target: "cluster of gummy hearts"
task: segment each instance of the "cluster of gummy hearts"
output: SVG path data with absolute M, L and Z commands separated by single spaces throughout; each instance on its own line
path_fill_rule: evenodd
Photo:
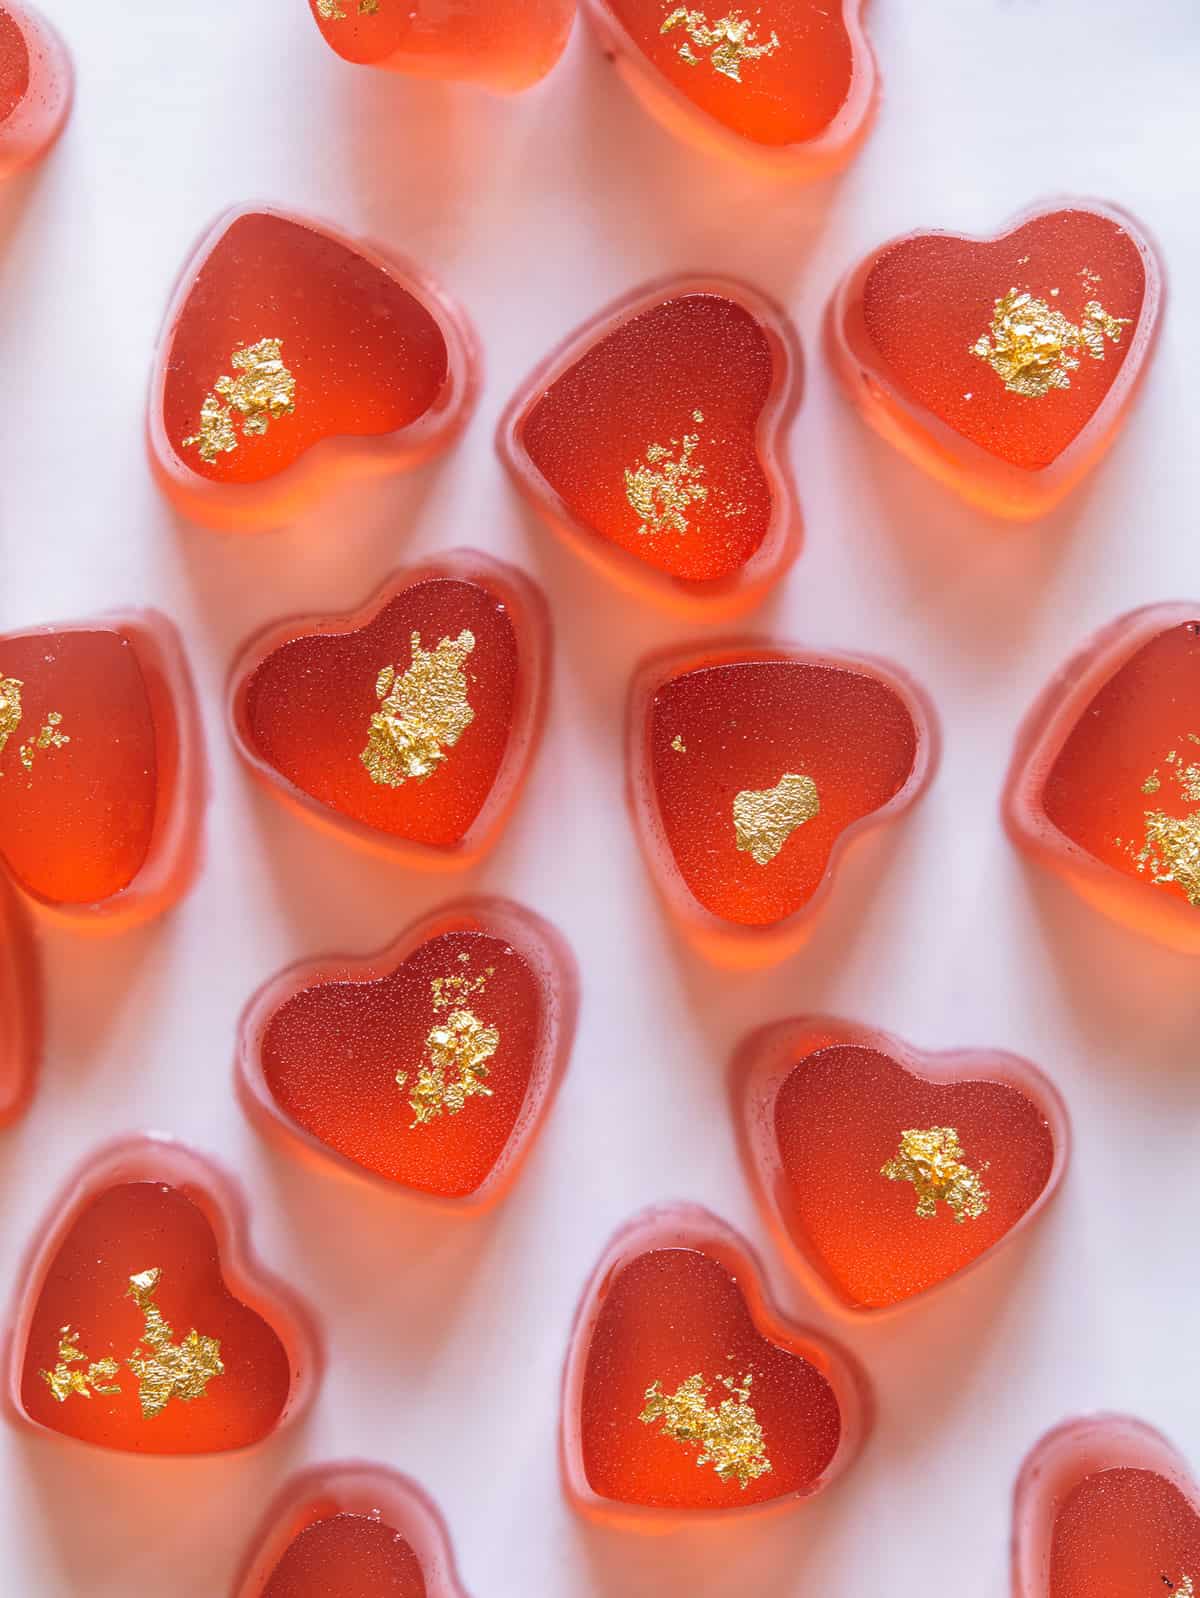
M 68 53 L 51 25 L 31 8 L 10 0 L 0 6 L 0 179 L 42 157 L 57 138 L 69 113 L 73 90 L 73 71 Z

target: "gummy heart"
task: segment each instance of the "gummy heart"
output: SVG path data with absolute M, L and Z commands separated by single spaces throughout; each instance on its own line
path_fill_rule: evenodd
M 9 1125 L 22 1114 L 30 1098 L 41 1046 L 42 1016 L 40 968 L 30 922 L 24 907 L 12 889 L 0 879 L 0 1127 Z
M 85 1165 L 55 1205 L 20 1277 L 11 1322 L 9 1395 L 19 1415 L 33 1426 L 110 1449 L 147 1454 L 201 1454 L 243 1448 L 262 1440 L 306 1405 L 318 1372 L 313 1342 L 302 1312 L 281 1284 L 265 1274 L 247 1250 L 244 1203 L 228 1179 L 194 1153 L 166 1139 L 145 1137 L 110 1145 Z
M 191 676 L 174 626 L 161 615 L 148 611 L 62 624 L 0 636 L 0 860 L 26 892 L 59 915 L 128 924 L 160 913 L 187 891 L 196 869 L 206 782 L 203 745 Z
M 185 513 L 218 527 L 255 528 L 280 524 L 340 477 L 393 472 L 418 463 L 446 446 L 465 424 L 476 388 L 474 337 L 462 313 L 443 292 L 408 263 L 391 258 L 310 219 L 273 210 L 240 210 L 221 217 L 185 267 L 160 336 L 150 400 L 149 435 L 152 462 L 164 489 Z
M 0 179 L 41 158 L 58 137 L 69 114 L 73 93 L 73 71 L 69 54 L 55 30 L 36 11 L 10 0 L 0 7 Z
M 631 804 L 647 861 L 667 904 L 713 957 L 743 962 L 779 954 L 795 943 L 828 886 L 838 852 L 857 832 L 905 810 L 930 781 L 937 756 L 936 718 L 918 688 L 881 663 L 848 656 L 808 654 L 766 645 L 716 647 L 651 659 L 634 678 L 629 713 Z
M 875 429 L 914 461 L 968 499 L 999 515 L 1028 519 L 1051 509 L 1096 463 L 1115 437 L 1154 347 L 1164 296 L 1163 273 L 1153 246 L 1135 219 L 1111 206 L 1080 201 L 1026 213 L 997 237 L 982 239 L 942 232 L 915 233 L 886 244 L 851 272 L 831 301 L 827 325 L 833 361 L 849 394 Z
M 719 151 L 804 179 L 822 176 L 847 162 L 866 135 L 877 96 L 876 66 L 861 23 L 861 0 L 761 0 L 755 4 L 681 4 L 676 0 L 587 0 L 588 12 L 604 48 L 639 99 L 672 131 Z
M 457 1575 L 449 1535 L 438 1509 L 414 1481 L 381 1466 L 347 1462 L 306 1471 L 291 1482 L 273 1505 L 256 1548 L 235 1590 L 237 1598 L 390 1598 L 465 1598 Z
M 923 1055 L 884 1033 L 825 1018 L 803 1018 L 766 1027 L 749 1038 L 735 1060 L 734 1083 L 744 1161 L 769 1223 L 788 1238 L 827 1287 L 853 1310 L 878 1310 L 902 1303 L 974 1265 L 1030 1222 L 1055 1193 L 1067 1161 L 1069 1136 L 1066 1110 L 1054 1087 L 1029 1063 L 1007 1054 L 976 1052 Z
M 747 287 L 724 280 L 691 278 L 653 286 L 624 299 L 577 332 L 534 374 L 510 405 L 499 427 L 498 449 L 518 487 L 541 514 L 577 551 L 619 581 L 681 607 L 730 610 L 756 602 L 794 559 L 800 543 L 800 517 L 785 457 L 785 435 L 798 403 L 801 359 L 798 337 L 784 313 Z
M 1200 604 L 1155 605 L 1122 616 L 1100 632 L 1056 675 L 1027 718 L 1017 740 L 1004 801 L 1005 822 L 1015 842 L 1108 915 L 1157 940 L 1190 952 L 1200 951 Z
M 523 90 L 545 76 L 557 62 L 567 42 L 575 16 L 575 0 L 462 0 L 451 6 L 440 0 L 308 0 L 314 19 L 324 39 L 337 54 L 348 61 L 424 77 L 464 80 L 509 93 Z
M 1025 1461 L 1017 1485 L 1014 1508 L 1013 1598 L 1192 1598 L 1200 1589 L 1200 1496 L 1186 1464 L 1164 1438 L 1140 1421 L 1117 1415 L 1103 1415 L 1066 1423 L 1043 1437 Z
M 490 1203 L 508 1185 L 547 1111 L 568 1058 L 574 1029 L 577 982 L 572 956 L 554 929 L 527 910 L 500 900 L 479 900 L 448 907 L 414 925 L 386 950 L 370 960 L 333 959 L 293 968 L 267 984 L 251 1002 L 241 1024 L 238 1079 L 245 1105 L 266 1131 L 283 1132 L 292 1146 L 440 1198 Z
M 549 622 L 541 594 L 525 575 L 475 552 L 462 551 L 393 578 L 352 616 L 301 619 L 269 631 L 248 646 L 234 672 L 231 712 L 238 748 L 256 774 L 311 816 L 425 864 L 465 865 L 493 842 L 516 798 L 544 719 Z
M 563 1457 L 567 1491 L 579 1509 L 615 1520 L 720 1515 L 814 1495 L 842 1472 L 857 1453 L 869 1424 L 869 1400 L 863 1378 L 844 1353 L 783 1317 L 764 1295 L 761 1269 L 742 1237 L 711 1214 L 694 1206 L 676 1205 L 646 1212 L 617 1235 L 593 1275 L 577 1314 L 564 1380 Z

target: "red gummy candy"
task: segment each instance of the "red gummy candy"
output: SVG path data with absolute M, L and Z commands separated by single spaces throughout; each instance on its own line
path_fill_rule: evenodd
M 585 0 L 602 45 L 636 95 L 671 131 L 706 147 L 794 177 L 812 180 L 847 163 L 867 134 L 877 97 L 877 71 L 861 20 L 862 0 L 763 0 L 750 7 L 721 0 L 698 5 L 677 0 Z
M 1025 213 L 997 236 L 979 238 L 943 232 L 913 233 L 882 246 L 850 273 L 830 303 L 826 329 L 833 360 L 847 391 L 872 426 L 908 457 L 967 499 L 998 515 L 1026 520 L 1043 514 L 1060 501 L 1106 452 L 1123 421 L 1154 346 L 1164 300 L 1164 275 L 1153 245 L 1132 216 L 1097 202 L 1074 201 Z
M 854 835 L 902 812 L 920 795 L 933 775 L 938 749 L 936 717 L 919 689 L 889 666 L 867 659 L 747 642 L 654 657 L 636 674 L 629 701 L 630 800 L 647 862 L 667 905 L 711 957 L 741 964 L 777 957 L 797 945 L 830 884 L 837 856 Z
M 205 793 L 204 752 L 192 680 L 175 627 L 161 615 L 148 611 L 61 624 L 0 636 L 0 862 L 25 892 L 58 917 L 125 925 L 148 919 L 174 903 L 188 888 L 196 870 Z
M 414 267 L 308 218 L 262 209 L 233 211 L 221 217 L 201 242 L 182 273 L 160 337 L 150 397 L 149 438 L 152 463 L 163 488 L 183 512 L 215 527 L 255 529 L 281 524 L 342 478 L 391 473 L 416 464 L 447 446 L 466 423 L 477 386 L 475 338 L 460 308 Z
M 262 1128 L 308 1156 L 442 1199 L 479 1206 L 493 1203 L 510 1185 L 547 1112 L 569 1057 L 578 1000 L 574 960 L 558 933 L 531 912 L 506 901 L 479 899 L 448 907 L 418 922 L 379 955 L 366 960 L 332 959 L 291 968 L 266 985 L 250 1003 L 239 1031 L 238 1077 L 243 1103 Z
M 318 1375 L 318 1358 L 305 1315 L 283 1286 L 265 1272 L 249 1252 L 244 1201 L 230 1180 L 198 1155 L 166 1138 L 140 1137 L 108 1146 L 89 1159 L 51 1209 L 20 1276 L 10 1319 L 9 1398 L 19 1418 L 34 1427 L 114 1450 L 157 1455 L 198 1454 L 240 1449 L 261 1441 L 305 1408 Z
M 40 969 L 31 923 L 24 905 L 7 883 L 0 879 L 0 1127 L 8 1126 L 22 1115 L 31 1097 L 42 1041 L 42 1005 Z
M 1200 1589 L 1200 1494 L 1184 1460 L 1160 1434 L 1138 1420 L 1118 1415 L 1102 1415 L 1067 1422 L 1043 1437 L 1026 1459 L 1017 1482 L 1014 1507 L 1013 1598 L 1129 1598 L 1133 1593 L 1151 1598 L 1192 1598 Z
M 0 8 L 0 179 L 41 158 L 58 137 L 66 121 L 73 97 L 73 71 L 69 54 L 54 28 L 32 8 L 7 0 Z
M 923 1294 L 972 1267 L 1030 1223 L 1056 1191 L 1068 1158 L 1069 1128 L 1065 1106 L 1053 1085 L 1026 1060 L 994 1052 L 921 1053 L 886 1033 L 819 1016 L 782 1022 L 753 1033 L 735 1059 L 733 1086 L 744 1162 L 768 1222 L 842 1304 L 859 1311 L 886 1309 Z
M 1188 952 L 1200 952 L 1200 604 L 1171 603 L 1128 612 L 1099 632 L 1060 670 L 1027 717 L 1017 741 L 1003 804 L 1012 840 L 1107 915 L 1156 940 Z
M 619 301 L 568 339 L 529 379 L 507 409 L 498 434 L 498 450 L 521 492 L 571 547 L 616 581 L 677 608 L 728 614 L 757 602 L 793 561 L 800 546 L 801 522 L 785 451 L 786 435 L 799 401 L 801 354 L 796 332 L 783 312 L 747 286 L 721 279 L 687 278 L 654 285 Z
M 550 631 L 544 600 L 535 585 L 521 573 L 474 551 L 459 551 L 391 578 L 361 609 L 348 616 L 300 618 L 269 630 L 247 646 L 234 670 L 230 712 L 238 748 L 255 775 L 309 816 L 421 865 L 467 865 L 494 842 L 518 795 L 544 720 Z

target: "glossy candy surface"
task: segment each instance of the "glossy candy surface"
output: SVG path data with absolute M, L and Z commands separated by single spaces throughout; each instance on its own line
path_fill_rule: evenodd
M 617 1236 L 594 1273 L 578 1312 L 564 1382 L 563 1457 L 567 1490 L 578 1508 L 605 1518 L 637 1523 L 705 1514 L 723 1516 L 815 1494 L 854 1458 L 868 1426 L 869 1404 L 861 1376 L 840 1351 L 780 1316 L 764 1295 L 759 1268 L 743 1239 L 709 1213 L 688 1205 L 645 1212 Z
M 17 1284 L 9 1349 L 9 1395 L 19 1415 L 34 1426 L 114 1450 L 160 1455 L 221 1452 L 258 1443 L 305 1405 L 317 1373 L 315 1350 L 302 1313 L 279 1283 L 265 1274 L 247 1251 L 243 1202 L 227 1178 L 189 1151 L 165 1139 L 140 1138 L 104 1148 L 85 1166 L 50 1213 Z
M 366 961 L 331 960 L 294 968 L 272 981 L 252 1001 L 242 1021 L 238 1077 L 244 1102 L 266 1131 L 284 1132 L 292 1146 L 422 1193 L 477 1204 L 492 1201 L 507 1187 L 549 1107 L 569 1054 L 574 1028 L 577 982 L 573 959 L 557 932 L 530 912 L 500 900 L 476 900 L 449 907 L 422 920 L 379 955 Z
M 236 742 L 254 772 L 308 814 L 422 864 L 466 864 L 493 841 L 515 800 L 542 725 L 550 627 L 541 594 L 524 575 L 474 552 L 462 551 L 391 579 L 358 611 L 349 616 L 298 619 L 266 632 L 249 645 L 234 669 L 231 712 Z
M 1117 1415 L 1100 1415 L 1066 1423 L 1042 1438 L 1026 1459 L 1017 1484 L 1014 1507 L 1013 1598 L 1161 1598 L 1192 1598 L 1200 1589 L 1200 1497 L 1187 1465 L 1164 1438 L 1140 1421 Z
M 0 862 L 25 892 L 56 915 L 125 924 L 155 915 L 173 903 L 189 886 L 196 868 L 205 791 L 204 757 L 192 679 L 174 626 L 155 612 L 141 612 L 62 624 L 0 636 Z
M 827 329 L 833 359 L 847 391 L 875 429 L 922 467 L 970 500 L 999 515 L 1030 519 L 1051 509 L 1101 457 L 1116 435 L 1154 346 L 1163 300 L 1163 273 L 1153 246 L 1132 217 L 1098 202 L 1076 201 L 1025 214 L 995 238 L 977 238 L 942 232 L 914 233 L 884 245 L 850 273 L 830 304 Z
M 536 371 L 511 403 L 500 425 L 498 448 L 517 485 L 544 518 L 585 558 L 622 584 L 676 608 L 727 612 L 754 603 L 793 561 L 800 542 L 800 517 L 782 445 L 798 402 L 801 360 L 798 339 L 785 314 L 752 290 L 727 280 L 691 278 L 654 285 L 618 302 L 574 335 Z
M 0 7 L 0 179 L 42 157 L 57 138 L 69 114 L 73 92 L 73 71 L 69 54 L 53 27 L 32 8 L 9 0 Z
M 576 0 L 465 0 L 450 6 L 443 0 L 308 0 L 317 26 L 331 49 L 348 61 L 425 77 L 464 80 L 502 91 L 524 90 L 551 70 L 565 47 L 575 15 Z
M 814 910 L 840 848 L 865 824 L 893 816 L 911 804 L 931 778 L 937 751 L 936 721 L 921 692 L 890 668 L 869 660 L 750 643 L 651 659 L 634 678 L 629 711 L 631 801 L 648 864 L 668 904 L 713 957 L 746 962 L 786 952 L 804 932 L 801 912 Z
M 9 1125 L 23 1113 L 31 1095 L 42 1042 L 42 999 L 40 964 L 28 913 L 15 891 L 0 879 L 0 1128 Z
M 476 385 L 474 336 L 457 305 L 413 267 L 310 219 L 272 210 L 241 210 L 220 217 L 183 271 L 160 338 L 150 398 L 149 435 L 152 458 L 160 483 L 183 512 L 216 526 L 249 529 L 279 525 L 342 477 L 388 473 L 418 463 L 445 446 L 465 423 Z
M 1155 605 L 1122 616 L 1092 638 L 1056 676 L 1031 711 L 1018 738 L 1006 790 L 1005 817 L 1014 842 L 1056 872 L 1105 913 L 1154 939 L 1191 952 L 1200 952 L 1200 604 Z
M 861 23 L 862 0 L 760 0 L 754 4 L 679 4 L 677 0 L 585 0 L 600 40 L 639 99 L 673 131 L 717 151 L 804 179 L 819 177 L 846 163 L 867 133 L 876 95 L 876 66 Z
M 978 1262 L 1030 1221 L 1055 1192 L 1067 1159 L 1069 1135 L 1065 1108 L 1055 1089 L 1033 1066 L 1011 1055 L 975 1051 L 933 1055 L 920 1053 L 884 1033 L 827 1018 L 803 1018 L 766 1027 L 747 1039 L 735 1060 L 733 1085 L 743 1156 L 769 1224 L 786 1237 L 828 1289 L 852 1310 L 884 1310 L 930 1290 Z

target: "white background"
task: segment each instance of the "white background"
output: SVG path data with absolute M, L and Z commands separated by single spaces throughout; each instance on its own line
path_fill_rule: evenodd
M 1091 628 L 1135 604 L 1200 595 L 1196 541 L 1200 235 L 1196 157 L 1200 22 L 1193 0 L 877 0 L 871 22 L 886 94 L 875 133 L 845 176 L 809 189 L 769 182 L 676 145 L 632 101 L 581 26 L 551 79 L 512 102 L 346 66 L 324 47 L 302 0 L 47 0 L 76 56 L 79 101 L 63 142 L 44 165 L 0 192 L 0 630 L 138 602 L 162 606 L 182 625 L 201 688 L 214 777 L 207 866 L 196 891 L 165 921 L 116 940 L 47 935 L 49 1047 L 34 1109 L 0 1144 L 0 1284 L 6 1292 L 47 1200 L 79 1158 L 109 1135 L 153 1125 L 223 1157 L 249 1186 L 258 1250 L 315 1303 L 327 1327 L 332 1365 L 309 1422 L 245 1456 L 170 1463 L 123 1458 L 0 1429 L 0 1576 L 5 1594 L 223 1598 L 264 1505 L 296 1466 L 356 1454 L 410 1470 L 443 1506 L 474 1598 L 962 1593 L 997 1598 L 1006 1593 L 1009 1492 L 1020 1458 L 1045 1427 L 1090 1406 L 1125 1408 L 1162 1426 L 1200 1463 L 1195 1242 L 1198 967 L 1120 931 L 1020 864 L 999 830 L 995 805 L 1017 719 L 1048 674 Z M 810 370 L 793 449 L 809 531 L 806 555 L 752 625 L 810 643 L 891 655 L 926 683 L 944 716 L 947 756 L 938 782 L 909 818 L 853 858 L 802 955 L 760 976 L 716 974 L 674 939 L 651 893 L 623 806 L 621 719 L 630 668 L 647 649 L 696 634 L 606 587 L 519 507 L 490 449 L 495 418 L 516 383 L 561 337 L 612 299 L 656 274 L 694 268 L 740 273 L 786 302 L 804 335 Z M 882 1323 L 843 1327 L 878 1384 L 879 1427 L 859 1466 L 824 1498 L 772 1521 L 655 1539 L 587 1527 L 561 1501 L 555 1456 L 559 1369 L 578 1290 L 612 1230 L 649 1201 L 702 1199 L 759 1243 L 784 1304 L 806 1307 L 768 1248 L 735 1157 L 723 1081 L 730 1048 L 753 1023 L 820 1008 L 893 1029 L 920 1046 L 993 1045 L 1026 1053 L 1059 1080 L 1075 1116 L 1078 1156 L 1060 1201 L 1031 1235 L 959 1287 Z M 410 254 L 442 279 L 476 318 L 488 359 L 482 407 L 460 447 L 414 476 L 345 492 L 278 536 L 224 537 L 178 522 L 153 488 L 143 453 L 143 395 L 165 297 L 194 238 L 223 207 L 251 197 L 308 209 Z M 563 1094 L 512 1198 L 483 1222 L 448 1219 L 269 1154 L 235 1107 L 229 1074 L 236 1016 L 252 988 L 293 958 L 376 948 L 455 889 L 480 886 L 523 900 L 560 925 L 577 949 L 585 982 L 580 1036 Z M 1057 515 L 1022 531 L 966 510 L 866 432 L 835 391 L 817 341 L 823 303 L 841 271 L 887 235 L 923 224 L 988 231 L 1033 199 L 1068 191 L 1128 205 L 1161 241 L 1174 293 L 1148 388 L 1111 456 Z M 395 566 L 464 542 L 515 560 L 546 584 L 559 629 L 549 732 L 524 801 L 495 855 L 462 885 L 410 873 L 320 834 L 248 784 L 222 726 L 224 673 L 243 636 L 283 614 L 355 606 Z

